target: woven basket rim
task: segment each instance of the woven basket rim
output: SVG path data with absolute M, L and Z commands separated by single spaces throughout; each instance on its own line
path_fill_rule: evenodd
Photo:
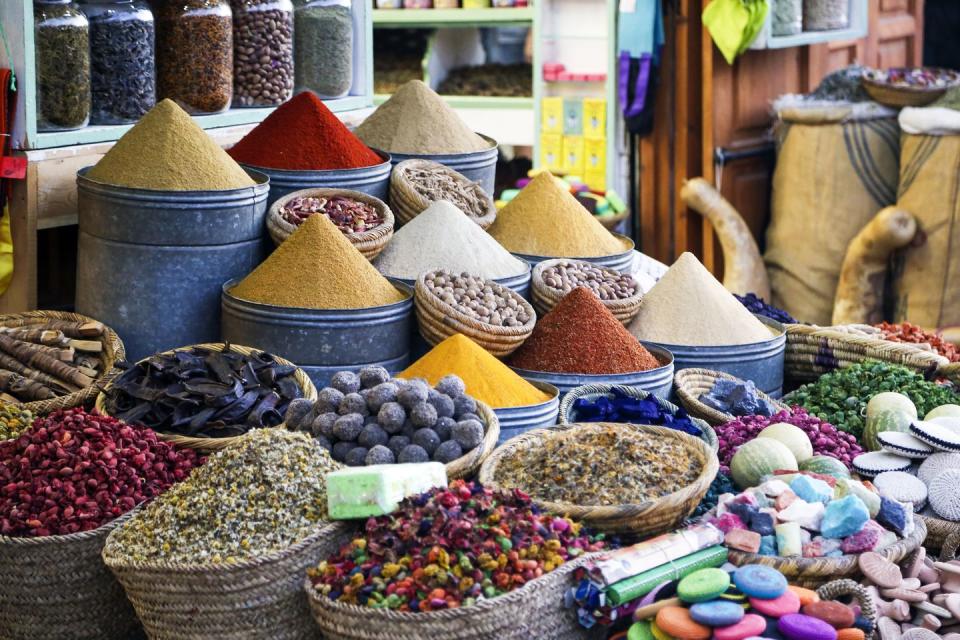
M 284 205 L 295 198 L 304 197 L 341 196 L 373 206 L 384 218 L 383 222 L 375 227 L 364 232 L 343 234 L 351 243 L 359 249 L 383 244 L 391 237 L 395 226 L 395 217 L 389 206 L 382 200 L 372 195 L 351 189 L 329 188 L 308 188 L 292 192 L 277 199 L 269 208 L 267 215 L 267 221 L 274 224 L 288 236 L 300 227 L 284 220 L 280 212 Z
M 494 291 L 511 298 L 515 300 L 528 311 L 529 319 L 525 324 L 515 327 L 498 326 L 483 322 L 466 314 L 462 311 L 442 300 L 426 286 L 426 277 L 432 273 L 441 272 L 447 275 L 451 275 L 443 269 L 422 274 L 417 278 L 415 286 L 415 301 L 420 300 L 426 305 L 432 305 L 434 309 L 452 318 L 458 323 L 499 337 L 526 338 L 532 332 L 537 320 L 536 313 L 532 305 L 520 295 L 508 287 L 498 283 L 492 279 L 479 278 L 484 285 L 489 285 Z
M 590 262 L 586 260 L 566 258 L 553 258 L 538 263 L 533 267 L 531 275 L 531 283 L 534 290 L 544 298 L 548 299 L 554 304 L 558 303 L 566 294 L 544 283 L 542 274 L 545 269 L 563 262 L 580 262 L 605 271 L 628 277 L 636 284 L 636 293 L 627 298 L 612 300 L 600 300 L 611 312 L 620 311 L 628 311 L 635 307 L 638 311 L 643 299 L 643 293 L 638 282 L 633 278 L 632 274 L 618 271 L 612 268 Z
M 133 509 L 124 513 L 94 529 L 68 534 L 62 534 L 46 536 L 8 536 L 0 535 L 0 546 L 7 545 L 26 547 L 39 547 L 50 544 L 70 544 L 82 542 L 99 537 L 107 535 L 135 515 L 140 506 L 136 505 Z
M 945 67 L 927 66 L 921 66 L 926 71 L 945 74 L 949 77 L 948 84 L 941 87 L 902 86 L 894 85 L 876 78 L 873 76 L 880 70 L 876 69 L 866 69 L 861 76 L 861 80 L 862 84 L 872 86 L 889 91 L 907 94 L 928 94 L 943 93 L 950 89 L 960 85 L 960 72 Z M 899 67 L 896 69 L 913 69 L 916 67 Z
M 796 324 L 785 325 L 788 343 L 810 343 L 814 340 L 819 347 L 819 341 L 824 339 L 839 342 L 841 347 L 845 345 L 878 351 L 884 354 L 871 357 L 879 358 L 887 354 L 895 355 L 914 360 L 921 366 L 933 366 L 937 368 L 950 364 L 946 358 L 936 353 L 924 350 L 908 343 L 894 342 L 876 338 L 846 333 L 827 328 Z M 855 353 L 862 357 L 867 354 Z
M 417 209 L 417 213 L 408 216 L 411 219 L 430 206 L 434 201 L 428 199 L 417 190 L 407 175 L 408 170 L 415 168 L 430 167 L 448 175 L 466 190 L 472 191 L 485 206 L 486 212 L 483 216 L 476 216 L 464 211 L 467 217 L 484 228 L 488 227 L 495 220 L 497 213 L 496 206 L 491 196 L 484 191 L 479 182 L 471 180 L 460 172 L 446 165 L 435 161 L 422 158 L 411 158 L 400 162 L 393 169 L 390 179 L 391 191 L 395 189 L 403 200 L 404 208 L 410 210 Z
M 877 622 L 877 612 L 873 600 L 865 588 L 857 581 L 847 578 L 842 578 L 825 583 L 815 590 L 817 594 L 822 600 L 834 600 L 839 597 L 849 596 L 855 599 L 861 607 L 861 614 L 869 620 L 875 629 Z
M 716 420 L 721 424 L 735 420 L 735 415 L 715 409 L 704 404 L 694 392 L 699 389 L 694 387 L 695 381 L 710 381 L 711 389 L 716 379 L 723 379 L 744 382 L 739 378 L 728 373 L 702 368 L 688 368 L 676 372 L 674 378 L 675 390 L 681 403 L 691 415 L 704 415 Z M 771 397 L 759 389 L 756 389 L 758 397 L 764 399 L 780 410 L 789 410 L 790 406 Z

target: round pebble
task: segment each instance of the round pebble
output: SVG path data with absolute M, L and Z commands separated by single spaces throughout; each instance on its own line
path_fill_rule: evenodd
M 868 579 L 881 588 L 894 588 L 899 586 L 903 580 L 900 568 L 895 564 L 883 556 L 874 552 L 861 553 L 858 559 L 859 568 Z
M 674 637 L 689 640 L 709 640 L 711 636 L 711 628 L 693 620 L 687 608 L 674 606 L 661 609 L 656 615 L 655 624 L 664 632 Z
M 737 569 L 733 575 L 733 582 L 739 590 L 749 597 L 764 599 L 771 599 L 779 597 L 787 590 L 787 580 L 778 570 L 762 565 L 747 565 Z
M 715 640 L 742 640 L 763 633 L 766 628 L 766 622 L 763 617 L 755 614 L 746 614 L 738 623 L 724 627 L 719 627 L 714 629 L 714 636 Z
M 715 600 L 693 604 L 690 608 L 690 615 L 695 622 L 712 627 L 720 627 L 733 625 L 740 621 L 745 615 L 744 607 L 736 603 L 723 600 Z
M 836 640 L 837 632 L 832 626 L 823 621 L 813 617 L 802 614 L 789 614 L 779 619 L 778 628 L 783 635 L 790 640 Z
M 682 579 L 677 586 L 678 597 L 683 601 L 689 603 L 705 602 L 717 598 L 727 590 L 730 585 L 730 575 L 721 569 L 713 568 L 708 568 L 695 571 Z
M 792 585 L 788 585 L 788 590 L 792 591 L 799 598 L 801 605 L 806 605 L 820 600 L 819 596 L 815 591 L 801 587 Z
M 850 627 L 854 624 L 856 617 L 852 609 L 842 603 L 831 601 L 820 601 L 803 606 L 803 614 L 819 619 L 829 624 L 836 629 L 841 629 Z
M 753 609 L 762 614 L 776 618 L 782 617 L 784 615 L 796 613 L 800 611 L 801 603 L 798 596 L 788 589 L 778 597 L 773 599 L 764 599 L 754 597 L 750 598 L 750 604 Z

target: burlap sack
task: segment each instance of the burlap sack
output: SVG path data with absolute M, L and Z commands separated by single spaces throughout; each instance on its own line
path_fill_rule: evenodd
M 898 127 L 892 112 L 874 103 L 801 105 L 794 101 L 777 103 L 779 144 L 772 193 L 772 218 L 767 230 L 764 259 L 771 284 L 773 304 L 784 309 L 801 321 L 824 325 L 831 323 L 834 296 L 842 264 L 849 242 L 882 208 L 895 202 L 898 171 Z

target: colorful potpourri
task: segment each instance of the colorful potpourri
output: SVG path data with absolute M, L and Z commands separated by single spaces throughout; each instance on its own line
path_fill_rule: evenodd
M 342 233 L 362 233 L 370 230 L 382 224 L 384 220 L 382 215 L 370 204 L 341 196 L 320 197 L 314 196 L 292 198 L 280 208 L 280 215 L 285 221 L 298 226 L 313 214 L 320 213 L 326 215 Z
M 951 70 L 923 67 L 909 68 L 896 67 L 883 70 L 870 69 L 864 75 L 873 81 L 886 84 L 893 87 L 926 88 L 940 88 L 953 86 L 960 83 L 960 74 Z
M 522 491 L 498 492 L 459 479 L 446 488 L 435 489 L 404 501 L 396 513 L 367 520 L 363 534 L 342 547 L 337 553 L 307 572 L 317 591 L 333 600 L 369 607 L 418 612 L 471 606 L 479 600 L 508 593 L 554 570 L 570 559 L 609 547 L 603 535 L 590 535 L 569 519 L 542 513 Z
M 883 339 L 888 341 L 915 344 L 929 345 L 932 350 L 945 357 L 952 362 L 960 362 L 960 348 L 935 333 L 926 331 L 916 325 L 906 322 L 897 324 L 885 322 L 873 326 L 881 330 Z

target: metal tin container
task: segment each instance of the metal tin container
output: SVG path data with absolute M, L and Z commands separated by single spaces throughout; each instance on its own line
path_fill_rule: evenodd
M 395 286 L 408 296 L 405 300 L 388 305 L 359 309 L 334 309 L 324 310 L 283 307 L 253 302 L 234 297 L 228 292 L 237 283 L 231 280 L 222 285 L 221 303 L 223 340 L 256 347 L 291 360 L 303 368 L 318 385 L 323 383 L 323 377 L 341 370 L 356 369 L 370 365 L 380 365 L 389 368 L 404 365 L 409 356 L 414 321 L 412 288 L 393 280 Z
M 124 341 L 128 359 L 137 361 L 156 352 L 191 344 L 220 341 L 220 292 L 223 281 L 242 277 L 254 269 L 266 255 L 265 220 L 269 179 L 259 172 L 247 171 L 257 183 L 254 187 L 219 191 L 164 191 L 137 189 L 105 184 L 85 177 L 89 167 L 77 172 L 79 229 L 76 296 L 75 303 L 78 312 L 96 318 L 115 329 Z
M 643 345 L 663 366 L 651 370 L 618 374 L 572 374 L 535 371 L 511 367 L 517 373 L 529 381 L 544 382 L 559 388 L 561 398 L 574 388 L 585 385 L 600 384 L 609 384 L 633 386 L 667 400 L 672 390 L 674 370 L 674 355 L 666 349 L 643 341 Z
M 308 171 L 304 170 L 284 170 L 241 164 L 244 169 L 261 172 L 270 178 L 270 190 L 267 206 L 272 205 L 278 199 L 295 191 L 314 188 L 327 188 L 348 189 L 362 192 L 386 202 L 388 198 L 390 176 L 393 165 L 389 154 L 375 150 L 384 161 L 379 164 L 362 168 Z
M 497 446 L 512 438 L 534 429 L 550 427 L 557 423 L 560 403 L 560 394 L 558 388 L 550 384 L 533 380 L 527 380 L 534 386 L 542 391 L 551 395 L 550 400 L 539 404 L 517 407 L 494 409 L 500 423 L 500 435 Z
M 490 148 L 479 151 L 455 154 L 407 154 L 394 152 L 390 154 L 392 162 L 395 165 L 405 160 L 414 159 L 430 160 L 452 168 L 471 180 L 480 183 L 485 192 L 492 197 L 495 190 L 495 180 L 496 164 L 498 156 L 498 144 L 494 139 L 478 133 L 482 138 L 490 143 Z
M 548 260 L 562 258 L 589 262 L 596 265 L 613 269 L 623 273 L 629 273 L 633 262 L 635 245 L 632 239 L 617 233 L 611 233 L 627 247 L 630 247 L 623 252 L 608 256 L 592 257 L 535 256 L 537 255 L 522 254 L 513 252 L 513 255 L 528 262 L 534 267 L 541 262 Z

